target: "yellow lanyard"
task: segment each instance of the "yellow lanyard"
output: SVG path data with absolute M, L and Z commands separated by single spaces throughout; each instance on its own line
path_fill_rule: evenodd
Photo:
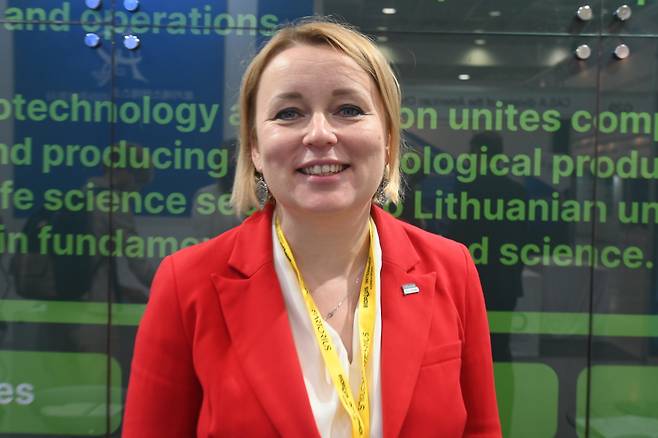
M 361 369 L 361 383 L 359 391 L 358 404 L 355 404 L 348 377 L 340 362 L 338 354 L 327 330 L 320 312 L 316 306 L 309 290 L 305 284 L 295 260 L 291 249 L 284 235 L 277 217 L 275 221 L 275 228 L 279 242 L 295 273 L 305 302 L 307 311 L 325 364 L 329 372 L 342 404 L 351 419 L 353 437 L 368 437 L 370 428 L 370 417 L 367 375 L 369 358 L 372 347 L 376 314 L 375 303 L 374 234 L 374 224 L 369 219 L 369 254 L 364 271 L 359 298 L 359 329 Z

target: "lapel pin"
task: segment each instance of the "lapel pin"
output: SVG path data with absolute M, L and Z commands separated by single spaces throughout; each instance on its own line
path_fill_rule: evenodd
M 421 292 L 420 291 L 419 287 L 414 283 L 406 283 L 401 286 L 402 288 L 403 295 L 408 295 L 413 294 Z

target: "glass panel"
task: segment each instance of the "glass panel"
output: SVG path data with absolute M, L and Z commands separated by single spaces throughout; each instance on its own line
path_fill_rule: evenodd
M 458 33 L 469 32 L 538 33 L 585 34 L 594 35 L 598 33 L 600 24 L 600 1 L 589 3 L 591 7 L 588 11 L 581 11 L 584 17 L 591 13 L 591 17 L 587 22 L 576 17 L 579 6 L 589 4 L 563 0 L 546 2 L 542 0 L 493 2 L 453 1 L 440 0 L 436 1 L 414 0 L 399 2 L 384 2 L 376 0 L 363 0 L 356 2 L 349 0 L 320 0 L 318 12 L 342 17 L 349 22 L 358 24 L 361 29 L 370 32 L 399 32 L 441 32 Z
M 125 376 L 129 374 L 136 327 L 149 294 L 149 288 L 155 269 L 163 257 L 179 249 L 213 237 L 241 223 L 228 203 L 233 179 L 238 116 L 237 99 L 242 73 L 248 61 L 264 38 L 262 28 L 251 31 L 231 28 L 223 35 L 210 28 L 161 28 L 157 35 L 145 36 L 139 48 L 133 51 L 125 49 L 120 35 L 116 40 L 114 89 L 119 116 L 113 131 L 111 144 L 124 163 L 107 173 L 105 182 L 117 196 L 133 199 L 110 215 L 113 228 L 122 235 L 123 252 L 113 259 L 113 276 L 115 280 L 112 296 L 112 356 L 118 360 Z
M 657 421 L 655 388 L 658 350 L 658 305 L 654 227 L 658 213 L 653 168 L 658 129 L 656 102 L 658 4 L 645 0 L 629 3 L 632 17 L 622 22 L 613 15 L 620 4 L 607 0 L 591 3 L 592 21 L 578 20 L 573 2 L 399 2 L 328 0 L 145 2 L 131 13 L 121 0 L 103 2 L 98 11 L 87 8 L 84 1 L 28 1 L 0 3 L 0 406 L 0 437 L 105 434 L 118 437 L 134 339 L 155 267 L 163 255 L 226 230 L 237 223 L 228 205 L 237 122 L 237 90 L 245 63 L 278 24 L 315 12 L 338 15 L 373 35 L 400 73 L 404 96 L 402 119 L 409 147 L 401 160 L 408 183 L 406 202 L 390 211 L 410 222 L 467 243 L 477 263 L 489 310 L 501 417 L 506 437 L 652 435 Z M 125 200 L 125 209 L 111 212 L 104 207 L 114 196 Z M 141 46 L 133 52 L 123 46 L 127 35 L 139 37 Z M 85 47 L 85 33 L 98 34 L 98 48 Z M 121 159 L 147 164 L 109 167 L 103 163 Z
M 395 39 L 379 39 L 379 44 L 395 61 L 403 91 L 403 122 L 408 149 L 402 157 L 402 168 L 407 177 L 408 189 L 405 203 L 390 211 L 427 230 L 460 240 L 470 247 L 481 276 L 490 317 L 505 436 L 528 437 L 526 420 L 535 414 L 524 410 L 526 394 L 520 392 L 526 369 L 515 364 L 529 362 L 556 375 L 555 384 L 540 387 L 534 397 L 556 403 L 545 414 L 554 413 L 554 418 L 542 417 L 546 436 L 574 436 L 575 384 L 578 375 L 587 364 L 591 264 L 580 252 L 592 252 L 592 218 L 598 207 L 590 205 L 593 194 L 592 178 L 579 177 L 569 168 L 577 156 L 592 147 L 594 134 L 571 129 L 578 111 L 592 113 L 596 107 L 597 59 L 579 60 L 572 54 L 578 45 L 587 43 L 596 54 L 597 40 L 584 38 L 481 35 L 487 44 L 478 46 L 471 36 L 453 36 L 404 34 Z
M 622 61 L 611 56 L 619 41 L 616 36 L 603 39 L 600 104 L 596 127 L 590 127 L 598 135 L 595 160 L 587 164 L 584 171 L 589 174 L 596 173 L 596 200 L 609 206 L 608 221 L 595 225 L 596 246 L 602 254 L 607 252 L 608 263 L 597 267 L 593 278 L 594 296 L 592 363 L 589 391 L 590 397 L 589 436 L 614 436 L 620 429 L 630 436 L 649 436 L 646 431 L 658 422 L 655 394 L 656 365 L 658 361 L 658 296 L 656 292 L 656 237 L 655 228 L 658 223 L 656 185 L 658 174 L 655 146 L 658 139 L 658 105 L 656 99 L 656 79 L 658 75 L 658 40 L 654 38 L 627 38 L 626 43 L 631 49 L 631 55 Z M 642 388 L 653 388 L 647 392 Z
M 107 429 L 108 363 L 113 371 L 119 369 L 107 357 L 107 277 L 101 273 L 108 260 L 99 248 L 99 237 L 107 231 L 85 204 L 88 183 L 101 172 L 100 147 L 109 142 L 110 64 L 111 52 L 103 48 L 95 50 L 84 45 L 82 26 L 68 23 L 66 29 L 43 28 L 37 23 L 30 29 L 26 23 L 14 23 L 16 28 L 0 25 L 0 127 L 0 347 L 0 436 L 14 436 L 18 433 L 30 433 L 36 436 L 53 435 L 104 434 Z M 113 419 L 109 427 L 118 427 L 118 422 Z
M 256 49 L 278 24 L 312 12 L 312 3 L 308 1 L 288 2 L 253 2 L 187 3 L 184 8 L 177 2 L 159 2 L 156 10 L 144 4 L 135 14 L 119 9 L 116 14 L 117 34 L 135 34 L 141 41 L 139 49 L 132 51 L 124 47 L 124 36 L 117 37 L 114 64 L 114 93 L 119 111 L 119 118 L 112 135 L 112 146 L 118 154 L 133 155 L 147 163 L 143 169 L 137 164 L 114 168 L 106 176 L 106 182 L 118 196 L 138 193 L 143 205 L 132 203 L 124 211 L 112 212 L 110 220 L 114 229 L 123 232 L 122 239 L 141 242 L 143 250 L 113 258 L 112 276 L 115 280 L 112 290 L 112 356 L 118 360 L 124 375 L 128 377 L 136 327 L 148 296 L 148 289 L 155 269 L 162 258 L 177 249 L 212 237 L 240 223 L 228 202 L 233 178 L 237 123 L 239 119 L 237 98 L 242 72 Z

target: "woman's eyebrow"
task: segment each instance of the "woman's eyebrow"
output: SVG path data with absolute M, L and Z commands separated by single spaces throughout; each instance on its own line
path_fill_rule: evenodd
M 274 98 L 276 100 L 297 100 L 302 98 L 302 97 L 301 93 L 297 92 L 286 92 L 275 95 Z
M 364 92 L 356 88 L 339 88 L 332 91 L 332 97 L 355 96 L 363 96 Z M 299 100 L 303 99 L 301 92 L 291 91 L 287 92 L 280 93 L 274 96 L 272 100 L 276 101 L 281 100 Z
M 359 95 L 363 95 L 362 91 L 356 88 L 339 88 L 332 91 L 332 96 L 348 96 Z

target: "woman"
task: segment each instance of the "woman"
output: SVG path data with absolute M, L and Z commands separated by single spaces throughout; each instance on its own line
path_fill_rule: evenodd
M 398 221 L 373 204 L 384 199 L 399 201 L 399 129 L 400 95 L 397 81 L 384 57 L 367 38 L 343 25 L 319 21 L 307 21 L 280 30 L 250 63 L 242 82 L 240 146 L 233 196 L 234 207 L 242 213 L 258 205 L 258 193 L 266 205 L 238 227 L 207 242 L 165 258 L 153 283 L 151 297 L 137 336 L 124 424 L 124 437 L 243 436 L 327 437 L 368 436 L 500 437 L 487 323 L 478 275 L 465 247 Z

